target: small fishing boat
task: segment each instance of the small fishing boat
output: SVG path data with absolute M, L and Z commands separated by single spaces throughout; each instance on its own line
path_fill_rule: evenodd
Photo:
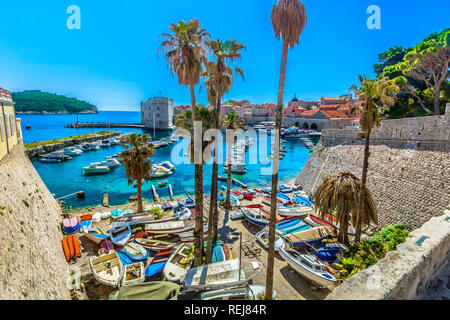
M 123 210 L 121 209 L 114 209 L 111 213 L 111 217 L 114 221 L 115 220 L 123 216 Z
M 184 243 L 192 243 L 194 240 L 194 228 L 189 229 L 191 230 L 181 232 L 181 231 L 176 234 L 180 237 L 180 241 Z M 203 226 L 203 239 L 206 240 L 207 240 L 208 232 L 208 225 L 206 222 Z
M 231 191 L 231 195 L 235 196 L 238 200 L 243 200 L 244 198 L 244 197 L 242 193 L 243 192 L 237 191 Z
M 164 167 L 172 171 L 172 172 L 176 171 L 176 167 L 169 161 L 165 161 L 161 163 L 160 166 Z
M 154 300 L 172 300 L 179 294 L 180 290 L 180 286 L 174 283 L 169 282 L 165 281 L 153 281 L 151 282 L 139 283 L 133 286 L 126 286 L 122 287 L 117 291 L 110 294 L 108 300 L 141 300 L 145 301 Z
M 178 282 L 182 276 L 186 275 L 187 270 L 191 267 L 193 260 L 192 247 L 188 245 L 182 244 L 177 247 L 172 254 L 164 267 L 163 272 L 164 276 L 169 280 L 167 281 Z
M 146 261 L 149 255 L 149 253 L 144 247 L 137 243 L 127 243 L 122 250 L 122 252 L 126 254 L 131 260 L 136 261 Z
M 168 180 L 165 180 L 158 182 L 158 187 L 164 187 L 168 185 Z
M 271 193 L 271 188 L 263 188 L 261 191 L 265 194 L 270 195 Z
M 80 148 L 74 147 L 69 147 L 64 149 L 63 148 L 63 153 L 66 155 L 73 157 L 74 156 L 78 156 L 82 154 L 83 152 Z
M 285 220 L 276 224 L 276 231 L 281 235 L 286 235 L 294 233 L 312 228 L 309 224 L 305 223 L 302 219 L 298 218 L 294 218 L 296 219 L 291 219 Z
M 336 278 L 328 272 L 326 266 L 315 258 L 313 255 L 303 254 L 300 253 L 294 249 L 281 249 L 279 252 L 282 258 L 297 272 L 305 278 L 316 285 L 320 287 L 325 287 L 330 288 L 337 284 Z
M 128 225 L 120 227 L 111 229 L 110 232 L 110 236 L 111 240 L 115 245 L 124 247 L 125 245 L 131 237 L 131 229 L 129 225 Z
M 92 272 L 96 280 L 103 284 L 114 287 L 118 286 L 123 276 L 124 272 L 124 268 L 122 263 L 117 253 L 113 250 L 108 253 L 103 255 L 91 257 L 89 261 Z
M 241 208 L 245 219 L 249 222 L 257 226 L 257 227 L 264 228 L 269 222 L 269 221 L 265 213 L 263 213 L 260 209 Z
M 145 274 L 144 263 L 142 262 L 135 262 L 137 263 L 133 263 L 125 265 L 124 270 L 124 276 L 122 282 L 122 286 L 132 286 L 145 281 Z
M 126 216 L 134 214 L 136 212 L 132 209 L 127 209 L 123 212 L 123 216 Z
M 269 229 L 265 228 L 259 232 L 255 235 L 255 237 L 260 244 L 266 249 L 268 249 L 269 235 Z M 275 236 L 275 252 L 278 252 L 279 249 L 285 247 L 285 242 L 281 236 L 277 234 Z
M 107 239 L 109 236 L 109 235 L 102 231 L 103 230 L 99 227 L 94 227 L 96 228 L 84 228 L 83 231 L 85 236 L 92 241 L 98 244 L 102 241 Z
M 101 215 L 101 219 L 104 220 L 108 219 L 110 218 L 112 213 L 110 212 L 112 211 L 106 211 L 108 212 L 103 212 Z
M 121 164 L 117 159 L 113 158 L 110 158 L 106 160 L 101 162 L 100 165 L 102 166 L 106 166 L 112 170 L 114 170 L 119 167 L 121 166 Z
M 188 230 L 194 229 L 194 220 L 172 220 L 164 222 L 156 223 L 150 223 L 145 225 L 145 230 L 150 234 L 172 234 L 176 233 L 190 231 Z
M 188 196 L 185 200 L 181 200 L 178 202 L 180 206 L 183 206 L 189 208 L 195 208 L 195 201 L 192 197 Z
M 291 206 L 282 206 L 278 208 L 278 213 L 281 217 L 288 218 L 304 216 L 309 214 L 314 213 L 314 211 L 311 207 L 307 207 L 302 205 L 293 205 Z
M 63 219 L 62 224 L 62 231 L 66 234 L 72 234 L 76 233 L 79 229 L 80 225 L 78 219 L 75 217 L 71 217 L 73 218 L 67 218 Z
M 134 241 L 136 243 L 147 249 L 152 250 L 165 250 L 170 249 L 176 246 L 177 244 L 176 242 L 160 241 L 162 240 L 143 238 L 135 238 Z
M 257 285 L 249 285 L 245 286 L 240 286 L 210 291 L 202 292 L 201 295 L 201 300 L 262 300 L 265 295 L 265 286 Z M 273 290 L 272 300 L 274 300 L 277 294 L 275 290 Z
M 295 204 L 301 204 L 305 206 L 312 207 L 310 200 L 301 195 L 298 194 L 293 197 L 292 202 Z
M 291 201 L 291 198 L 285 194 L 278 192 L 277 195 L 277 199 L 281 201 L 284 205 L 285 204 Z
M 332 223 L 328 221 L 324 220 L 312 215 L 308 215 L 304 220 L 309 224 L 314 227 L 324 226 L 328 227 L 332 229 L 336 229 L 336 226 Z
M 241 285 L 253 279 L 261 270 L 259 263 L 256 269 L 248 258 L 243 258 L 241 265 L 239 259 L 227 260 L 210 264 L 196 268 L 189 269 L 182 278 L 181 281 L 187 289 L 205 290 L 206 289 L 215 289 L 232 286 Z
M 170 249 L 166 249 L 158 251 L 146 268 L 145 271 L 145 276 L 149 278 L 152 278 L 160 274 L 164 268 L 166 264 L 174 249 L 175 248 L 168 248 Z
M 192 213 L 189 208 L 184 207 L 180 207 L 180 209 L 176 211 L 174 217 L 178 220 L 185 220 L 190 218 L 192 214 Z
M 92 145 L 86 144 L 82 145 L 80 146 L 82 147 L 80 147 L 83 152 L 91 151 L 93 150 L 91 146 Z
M 293 191 L 294 190 L 290 187 L 286 185 L 282 185 L 279 187 L 279 191 L 282 193 L 292 193 Z
M 106 165 L 102 165 L 99 163 L 91 163 L 90 165 L 82 168 L 83 173 L 85 176 L 89 176 L 98 175 L 108 174 L 113 171 Z
M 298 246 L 317 243 L 321 242 L 331 234 L 328 228 L 323 226 L 319 227 L 315 227 L 298 231 L 284 236 L 287 242 L 294 246 Z
M 225 182 L 227 182 L 227 176 L 219 175 L 218 177 L 218 181 Z
M 262 201 L 262 203 L 266 205 L 271 206 L 271 198 L 269 197 L 264 197 Z M 278 199 L 277 200 L 277 204 L 282 204 L 282 201 Z
M 238 209 L 236 210 L 231 212 L 230 215 L 230 219 L 233 220 L 239 220 L 244 219 L 244 215 L 242 209 Z
M 110 240 L 105 240 L 101 242 L 99 246 L 99 252 L 109 253 L 110 251 L 115 250 L 114 245 Z

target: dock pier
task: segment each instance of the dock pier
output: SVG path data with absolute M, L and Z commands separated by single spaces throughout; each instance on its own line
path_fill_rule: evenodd
M 171 184 L 169 184 L 168 188 L 169 190 L 170 200 L 173 201 L 174 201 L 174 198 Z
M 72 123 L 74 124 L 69 124 L 64 127 L 69 128 L 136 128 L 141 129 L 145 128 L 145 126 L 141 124 L 133 123 Z
M 154 185 L 153 184 L 151 188 L 153 197 L 155 203 L 158 204 L 160 201 L 159 196 L 156 191 L 156 189 Z
M 103 196 L 102 206 L 105 207 L 109 207 L 109 193 L 104 193 Z

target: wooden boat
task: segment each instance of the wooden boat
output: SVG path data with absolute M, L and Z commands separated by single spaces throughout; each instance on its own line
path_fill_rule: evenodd
M 132 263 L 124 266 L 124 276 L 122 282 L 122 286 L 132 286 L 145 281 L 144 263 L 142 262 L 135 262 L 137 263 Z
M 121 289 L 110 294 L 108 300 L 142 300 L 146 301 L 153 300 L 172 300 L 179 294 L 180 290 L 180 286 L 174 283 L 169 282 L 165 281 L 153 281 L 151 282 L 139 283 L 133 286 L 127 286 L 120 288 Z
M 95 256 L 91 257 L 89 261 L 92 272 L 97 281 L 103 284 L 114 287 L 118 286 L 123 276 L 124 272 L 124 268 L 122 263 L 117 253 L 113 250 L 106 254 L 99 256 Z
M 264 229 L 257 233 L 255 236 L 258 242 L 266 249 L 268 249 L 269 235 L 269 230 L 265 227 Z M 279 249 L 283 247 L 284 249 L 285 245 L 285 242 L 281 236 L 277 234 L 275 236 L 275 252 L 278 252 Z
M 311 225 L 311 226 L 316 227 L 320 226 L 324 226 L 328 227 L 332 229 L 336 229 L 336 226 L 332 223 L 328 221 L 324 220 L 312 215 L 307 215 L 309 216 L 305 217 L 304 221 Z
M 325 265 L 316 259 L 313 255 L 303 254 L 300 253 L 294 249 L 281 249 L 279 253 L 284 260 L 297 272 L 305 278 L 316 285 L 320 287 L 333 287 L 337 282 L 336 278 L 328 272 Z
M 281 206 L 277 208 L 278 214 L 282 217 L 295 217 L 302 216 L 310 214 L 314 212 L 313 208 L 301 205 L 292 205 L 290 206 Z
M 308 207 L 312 207 L 312 203 L 311 202 L 307 197 L 303 196 L 297 194 L 293 197 L 292 202 L 296 204 L 301 204 Z
M 177 233 L 180 238 L 180 241 L 184 243 L 193 243 L 195 238 L 194 237 L 194 229 L 185 232 Z M 208 224 L 204 224 L 203 229 L 203 239 L 206 240 L 207 240 L 208 236 Z
M 115 250 L 114 245 L 110 240 L 105 240 L 101 242 L 99 246 L 100 247 L 99 252 L 102 251 L 105 253 L 109 253 L 109 251 Z
M 312 226 L 306 223 L 300 218 L 294 218 L 296 219 L 292 219 L 284 220 L 276 224 L 276 232 L 281 235 L 286 235 L 294 233 L 312 228 Z
M 181 244 L 177 247 L 172 254 L 164 267 L 163 272 L 164 277 L 169 281 L 176 282 L 180 281 L 180 278 L 185 275 L 187 270 L 191 267 L 193 260 L 193 256 L 191 253 L 192 250 L 190 245 Z
M 80 224 L 79 223 L 78 219 L 75 217 L 71 217 L 73 218 L 67 218 L 63 219 L 62 224 L 62 231 L 66 234 L 72 234 L 76 233 L 79 229 Z
M 243 192 L 237 191 L 231 191 L 231 195 L 235 196 L 238 200 L 243 200 L 244 198 L 244 197 L 242 193 Z
M 241 210 L 242 210 L 244 217 L 247 221 L 261 228 L 264 228 L 269 222 L 269 221 L 265 213 L 262 212 L 261 209 L 242 208 Z
M 129 224 L 125 226 L 111 229 L 110 232 L 110 236 L 111 240 L 114 244 L 119 246 L 123 246 L 127 243 L 131 236 L 131 229 Z
M 280 186 L 279 187 L 279 191 L 282 193 L 292 193 L 293 191 L 294 190 L 290 187 L 286 185 L 282 185 Z
M 158 182 L 158 187 L 164 187 L 168 185 L 168 180 L 165 180 Z
M 260 265 L 255 269 L 248 258 L 243 258 L 241 266 L 238 259 L 227 260 L 210 264 L 196 268 L 189 269 L 183 277 L 181 281 L 187 289 L 205 290 L 206 289 L 217 289 L 222 287 L 226 287 L 240 285 L 249 281 L 255 277 L 261 270 Z
M 183 207 L 179 207 L 179 210 L 176 210 L 174 217 L 178 220 L 183 220 L 188 219 L 191 217 L 192 213 L 189 208 Z
M 85 236 L 92 241 L 98 244 L 102 241 L 107 239 L 109 236 L 109 235 L 102 231 L 102 229 L 98 227 L 94 228 L 84 228 L 83 231 Z
M 321 226 L 319 227 L 315 227 L 289 234 L 284 236 L 287 242 L 288 242 L 293 246 L 297 246 L 309 244 L 309 245 L 320 242 L 324 239 L 328 237 L 330 234 L 328 227 Z
M 150 250 L 165 250 L 170 249 L 176 246 L 177 243 L 174 242 L 162 241 L 155 239 L 140 238 L 136 238 L 135 237 L 134 242 Z
M 145 230 L 150 234 L 171 234 L 188 231 L 194 228 L 195 220 L 175 220 L 171 221 L 157 223 L 145 224 Z
M 104 220 L 109 219 L 111 216 L 111 212 L 109 211 L 105 212 L 104 211 L 101 215 L 101 219 Z
M 126 254 L 131 260 L 136 261 L 146 261 L 149 256 L 149 253 L 144 247 L 137 243 L 127 243 L 122 250 L 122 252 Z
M 264 197 L 262 201 L 262 203 L 266 205 L 271 206 L 271 198 L 269 197 Z M 277 204 L 282 204 L 282 201 L 278 199 L 277 200 Z
M 265 294 L 265 286 L 257 285 L 249 285 L 245 286 L 240 286 L 210 291 L 202 292 L 201 295 L 201 300 L 260 300 Z M 274 300 L 277 294 L 274 289 L 272 299 Z
M 114 209 L 111 213 L 111 218 L 115 220 L 116 219 L 117 219 L 123 216 L 123 210 L 121 209 Z
M 182 206 L 189 208 L 195 208 L 195 200 L 191 197 L 189 196 L 184 200 L 179 201 L 179 205 Z
M 123 216 L 128 216 L 133 214 L 136 212 L 132 209 L 127 209 L 123 212 Z
M 284 194 L 280 192 L 278 192 L 277 195 L 277 199 L 281 201 L 284 205 L 285 204 L 291 201 L 291 198 L 285 194 Z
M 236 210 L 231 212 L 230 215 L 230 219 L 233 220 L 239 220 L 244 219 L 244 215 L 242 209 L 238 209 Z
M 153 258 L 145 270 L 145 276 L 149 278 L 152 278 L 160 274 L 164 268 L 166 264 L 174 249 L 175 248 L 170 248 L 168 249 L 160 250 Z

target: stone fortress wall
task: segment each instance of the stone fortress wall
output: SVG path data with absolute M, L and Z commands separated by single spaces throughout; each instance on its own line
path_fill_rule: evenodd
M 31 163 L 25 154 L 23 144 L 19 143 L 10 152 L 0 163 L 0 299 L 38 299 L 42 300 L 53 299 L 70 299 L 70 290 L 67 284 L 70 275 L 61 245 L 62 238 L 60 229 L 61 215 L 61 209 L 46 187 Z

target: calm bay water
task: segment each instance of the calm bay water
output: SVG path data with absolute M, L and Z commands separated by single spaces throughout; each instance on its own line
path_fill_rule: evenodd
M 104 161 L 106 156 L 118 153 L 123 150 L 121 146 L 112 146 L 85 153 L 66 162 L 54 164 L 45 164 L 36 159 L 32 159 L 33 164 L 51 193 L 55 194 L 57 198 L 79 191 L 85 191 L 87 198 L 83 201 L 79 201 L 74 197 L 65 199 L 67 206 L 80 207 L 97 205 L 101 203 L 103 193 L 110 192 L 110 205 L 119 205 L 127 202 L 130 196 L 136 193 L 136 189 L 132 185 L 128 185 L 123 166 L 109 174 L 101 176 L 82 176 L 81 168 L 93 162 Z M 28 124 L 32 126 L 31 130 L 23 129 L 24 143 L 78 135 L 104 129 L 75 129 L 63 128 L 67 124 L 75 122 L 77 116 L 80 122 L 125 122 L 136 123 L 140 122 L 140 112 L 101 112 L 96 115 L 21 115 L 23 127 Z M 181 140 L 172 145 L 155 150 L 155 157 L 152 157 L 152 163 L 157 163 L 168 160 L 174 163 L 177 168 L 174 174 L 166 178 L 172 186 L 175 196 L 194 195 L 194 166 L 188 163 L 181 146 L 187 146 L 187 141 Z M 256 164 L 246 164 L 249 173 L 242 175 L 232 175 L 236 178 L 251 187 L 258 187 L 269 186 L 271 182 L 271 160 L 264 156 L 259 156 L 257 136 L 252 136 L 254 142 L 246 155 L 246 163 L 251 159 L 256 159 Z M 279 178 L 281 182 L 290 181 L 297 176 L 310 156 L 310 151 L 297 139 L 290 139 L 285 144 L 287 152 L 283 160 L 280 160 Z M 204 169 L 204 192 L 209 194 L 211 187 L 211 164 L 205 164 Z M 147 199 L 152 199 L 151 188 L 152 184 L 157 185 L 158 179 L 144 183 L 143 190 L 143 196 Z M 165 198 L 169 195 L 167 187 L 157 189 L 160 196 Z M 171 131 L 156 132 L 156 139 L 170 135 Z M 143 132 L 143 130 L 135 129 L 114 129 L 123 132 Z M 219 174 L 226 175 L 222 169 L 222 165 L 219 165 Z M 175 147 L 178 152 L 176 157 L 171 156 Z M 270 136 L 266 146 L 269 146 Z M 227 145 L 223 144 L 224 151 Z M 148 133 L 153 136 L 153 131 Z M 175 163 L 183 161 L 187 163 Z

